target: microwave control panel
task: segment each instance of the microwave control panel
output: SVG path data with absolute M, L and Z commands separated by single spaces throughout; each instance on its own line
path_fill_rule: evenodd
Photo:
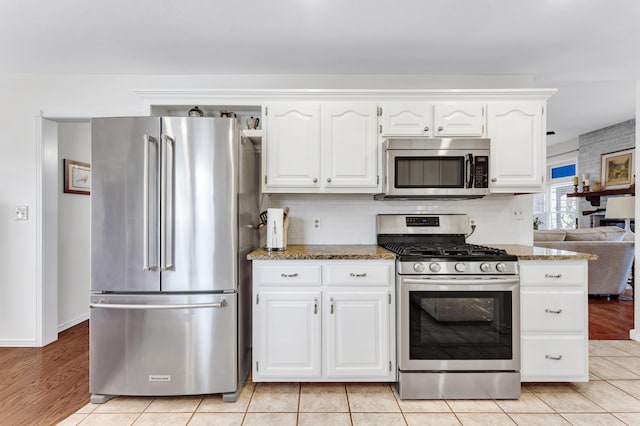
M 489 160 L 488 156 L 475 156 L 474 160 L 474 188 L 488 188 L 489 178 Z

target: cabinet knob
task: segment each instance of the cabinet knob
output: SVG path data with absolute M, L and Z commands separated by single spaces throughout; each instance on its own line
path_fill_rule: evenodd
M 423 130 L 424 132 L 428 132 L 429 131 L 429 127 L 427 126 L 425 126 Z
M 330 183 L 332 181 L 331 178 L 327 178 L 327 182 Z
M 439 126 L 437 129 L 439 132 L 443 130 L 443 126 Z
M 318 179 L 317 178 L 313 178 L 313 183 L 317 183 Z
M 491 181 L 492 182 L 494 183 L 497 182 L 497 178 L 492 178 Z

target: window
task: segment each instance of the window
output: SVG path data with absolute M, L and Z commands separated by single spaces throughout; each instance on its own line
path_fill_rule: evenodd
M 549 187 L 549 198 L 550 202 L 549 215 L 549 229 L 572 229 L 576 227 L 577 198 L 568 198 L 566 195 L 574 191 L 573 182 L 567 183 L 551 184 Z
M 533 209 L 534 219 L 537 218 L 543 223 L 539 225 L 541 229 L 572 229 L 576 227 L 577 207 L 577 198 L 568 198 L 566 195 L 574 192 L 573 178 L 576 174 L 575 159 L 561 163 L 550 164 L 548 167 L 548 184 L 545 193 L 537 194 L 534 197 L 534 207 Z

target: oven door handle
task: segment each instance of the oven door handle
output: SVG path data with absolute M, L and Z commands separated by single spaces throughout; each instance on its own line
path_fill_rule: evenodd
M 467 286 L 472 285 L 492 286 L 506 286 L 519 284 L 519 278 L 508 278 L 488 279 L 484 278 L 478 279 L 453 279 L 439 278 L 433 277 L 435 278 L 401 278 L 401 284 L 417 284 L 431 286 L 449 285 L 454 286 Z

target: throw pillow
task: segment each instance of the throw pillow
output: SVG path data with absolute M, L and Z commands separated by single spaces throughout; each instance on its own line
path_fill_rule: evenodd
M 565 238 L 565 241 L 621 241 L 624 236 L 624 233 L 612 232 L 585 232 L 581 233 L 575 232 L 568 232 Z
M 551 231 L 537 230 L 539 231 L 534 231 L 534 241 L 564 241 L 566 233 L 565 232 Z

